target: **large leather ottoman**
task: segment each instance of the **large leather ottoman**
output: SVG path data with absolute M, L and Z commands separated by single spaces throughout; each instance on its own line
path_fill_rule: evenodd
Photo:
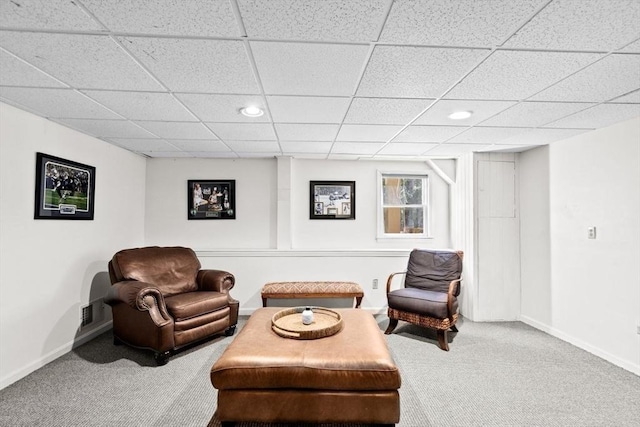
M 329 337 L 309 340 L 295 340 L 281 337 L 271 330 L 271 317 L 282 308 L 262 308 L 255 311 L 238 335 L 212 367 L 210 376 L 212 384 L 218 391 L 218 404 L 215 416 L 226 426 L 236 422 L 329 423 L 357 423 L 393 425 L 400 420 L 399 390 L 401 382 L 400 374 L 389 353 L 385 338 L 371 314 L 359 309 L 338 309 L 345 323 L 341 331 Z

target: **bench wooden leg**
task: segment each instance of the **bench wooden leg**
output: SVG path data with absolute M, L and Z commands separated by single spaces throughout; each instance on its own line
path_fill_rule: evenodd
M 363 297 L 357 297 L 355 298 L 356 302 L 355 308 L 360 308 Z
M 267 298 L 263 297 L 262 298 L 262 305 L 263 307 L 267 307 Z

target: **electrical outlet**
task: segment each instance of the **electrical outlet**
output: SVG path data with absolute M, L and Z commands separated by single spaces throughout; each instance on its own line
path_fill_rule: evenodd
M 378 289 L 378 279 L 373 279 L 372 288 L 373 289 Z
M 588 227 L 588 238 L 591 239 L 596 239 L 596 227 L 594 226 L 590 227 Z
M 637 334 L 640 335 L 640 323 L 638 323 L 637 326 Z

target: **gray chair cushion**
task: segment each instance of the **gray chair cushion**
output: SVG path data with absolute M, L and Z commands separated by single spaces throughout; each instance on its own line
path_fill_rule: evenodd
M 447 293 L 430 291 L 414 288 L 405 288 L 393 291 L 388 294 L 388 307 L 398 310 L 417 314 L 423 316 L 444 319 L 448 317 L 447 300 Z M 458 304 L 457 299 L 453 296 L 453 313 L 457 312 Z

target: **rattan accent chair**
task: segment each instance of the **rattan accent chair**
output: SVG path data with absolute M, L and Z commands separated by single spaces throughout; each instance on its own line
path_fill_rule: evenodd
M 390 322 L 384 334 L 391 334 L 401 320 L 420 326 L 437 330 L 438 344 L 442 350 L 449 351 L 447 332 L 450 329 L 457 333 L 456 323 L 458 318 L 458 304 L 457 297 L 460 293 L 463 251 L 428 250 L 414 249 L 410 254 L 407 271 L 394 273 L 389 276 L 386 286 L 388 305 L 388 315 Z M 392 291 L 391 287 L 395 276 L 404 275 L 403 287 Z

